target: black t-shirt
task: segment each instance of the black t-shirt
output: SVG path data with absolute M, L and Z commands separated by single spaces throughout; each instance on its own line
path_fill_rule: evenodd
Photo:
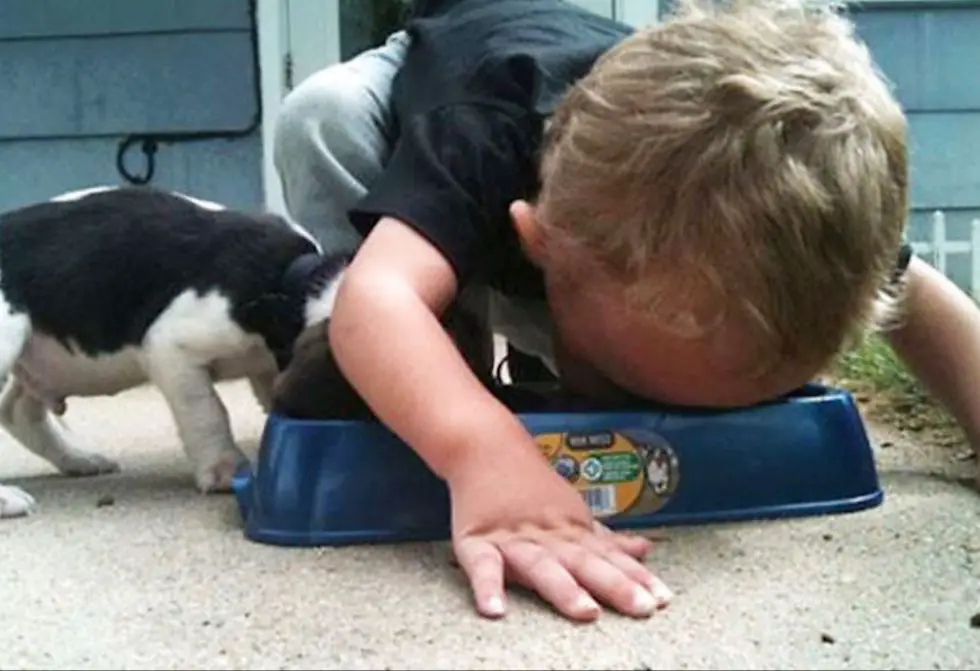
M 513 200 L 534 198 L 538 189 L 537 165 L 543 125 L 568 87 L 589 71 L 597 57 L 631 32 L 630 28 L 560 0 L 420 0 L 406 28 L 414 41 L 394 82 L 392 105 L 398 138 L 386 169 L 351 214 L 354 225 L 365 235 L 382 215 L 404 220 L 437 247 L 452 265 L 461 284 L 476 280 L 514 297 L 543 298 L 541 276 L 522 253 L 508 211 Z
M 416 0 L 407 29 L 413 41 L 393 85 L 392 101 L 397 141 L 385 171 L 351 213 L 352 224 L 365 236 L 381 216 L 391 216 L 407 223 L 432 243 L 451 263 L 461 285 L 477 280 L 513 298 L 543 299 L 542 277 L 522 253 L 508 210 L 514 199 L 534 199 L 538 189 L 538 161 L 544 123 L 571 84 L 587 73 L 599 56 L 631 33 L 632 28 L 560 0 Z

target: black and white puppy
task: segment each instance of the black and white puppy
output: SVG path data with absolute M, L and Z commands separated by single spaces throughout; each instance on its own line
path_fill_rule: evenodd
M 323 256 L 312 237 L 279 216 L 233 211 L 215 203 L 148 187 L 98 187 L 64 194 L 43 203 L 0 214 L 0 378 L 5 382 L 0 402 L 0 425 L 17 441 L 67 475 L 82 476 L 117 471 L 118 465 L 89 448 L 62 421 L 67 397 L 112 395 L 145 383 L 153 384 L 165 397 L 201 492 L 228 491 L 233 474 L 244 456 L 234 442 L 226 410 L 213 385 L 218 380 L 247 378 L 260 404 L 268 411 L 276 375 L 288 364 L 296 337 L 329 317 L 346 259 Z M 33 509 L 36 501 L 21 488 L 0 485 L 0 518 L 24 515 Z

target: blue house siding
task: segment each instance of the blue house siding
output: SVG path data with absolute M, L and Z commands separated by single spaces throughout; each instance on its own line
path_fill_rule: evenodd
M 980 97 L 980 6 L 980 2 L 973 5 L 905 8 L 899 4 L 865 8 L 854 13 L 860 33 L 872 49 L 876 62 L 895 85 L 897 95 L 910 119 L 913 207 L 918 210 L 980 208 Z
M 15 207 L 64 191 L 104 183 L 126 183 L 115 164 L 118 142 L 129 135 L 214 132 L 231 137 L 158 144 L 152 184 L 179 189 L 239 206 L 259 206 L 263 201 L 260 102 L 250 0 L 155 0 L 151 3 L 122 0 L 5 0 L 0 3 L 0 161 L 4 176 L 0 183 L 0 210 Z M 124 169 L 138 175 L 146 172 L 146 161 L 138 141 L 125 154 Z
M 911 191 L 912 208 L 909 235 L 912 240 L 930 240 L 933 212 L 943 210 L 946 219 L 947 239 L 969 240 L 971 221 L 980 217 L 980 51 L 980 1 L 961 0 L 952 2 L 873 2 L 855 6 L 852 11 L 860 34 L 868 43 L 879 66 L 895 85 L 897 96 L 908 114 L 910 127 Z M 948 258 L 947 273 L 962 288 L 970 287 L 972 262 L 968 255 L 953 255 Z
M 911 190 L 911 216 L 909 236 L 912 240 L 930 240 L 933 213 L 940 209 L 945 213 L 948 239 L 967 240 L 970 236 L 970 222 L 980 217 L 980 0 L 867 0 L 851 3 L 849 11 L 859 34 L 867 43 L 878 66 L 895 87 L 896 93 L 909 118 Z M 962 287 L 970 287 L 971 259 L 965 255 L 952 255 L 948 259 L 947 274 Z M 672 0 L 660 0 L 660 15 L 666 16 L 673 8 Z

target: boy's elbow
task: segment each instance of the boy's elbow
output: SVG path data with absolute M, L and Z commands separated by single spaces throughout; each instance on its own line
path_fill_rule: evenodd
M 885 339 L 906 361 L 949 354 L 950 343 L 955 342 L 957 348 L 966 340 L 980 340 L 980 313 L 975 302 L 962 290 L 942 273 L 924 261 L 913 257 L 906 274 L 906 283 L 901 312 L 897 324 L 884 332 Z
M 343 280 L 339 286 L 327 328 L 327 338 L 332 348 L 343 348 L 343 340 L 352 329 L 356 329 L 358 322 L 364 319 L 364 312 L 370 313 L 371 293 L 365 289 L 363 275 L 355 266 L 346 271 Z
M 977 310 L 975 302 L 951 280 L 941 272 L 921 259 L 913 258 L 910 263 L 906 275 L 906 293 L 904 299 L 904 325 L 911 327 L 924 320 L 944 320 L 957 315 L 975 315 Z
M 342 352 L 347 341 L 357 342 L 380 325 L 396 321 L 401 310 L 408 308 L 416 297 L 412 294 L 410 286 L 396 278 L 374 272 L 370 267 L 353 265 L 347 271 L 338 289 L 327 333 L 331 346 Z

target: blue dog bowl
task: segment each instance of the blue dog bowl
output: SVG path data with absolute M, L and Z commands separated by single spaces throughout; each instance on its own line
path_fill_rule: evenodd
M 847 391 L 812 384 L 778 401 L 732 411 L 653 410 L 610 412 L 535 412 L 518 414 L 551 464 L 579 490 L 597 517 L 616 530 L 846 513 L 876 507 L 883 499 L 871 447 L 857 407 Z M 376 422 L 293 419 L 274 413 L 267 419 L 256 464 L 239 471 L 233 485 L 247 538 L 257 542 L 293 546 L 311 546 L 449 539 L 450 513 L 447 488 L 404 443 Z

